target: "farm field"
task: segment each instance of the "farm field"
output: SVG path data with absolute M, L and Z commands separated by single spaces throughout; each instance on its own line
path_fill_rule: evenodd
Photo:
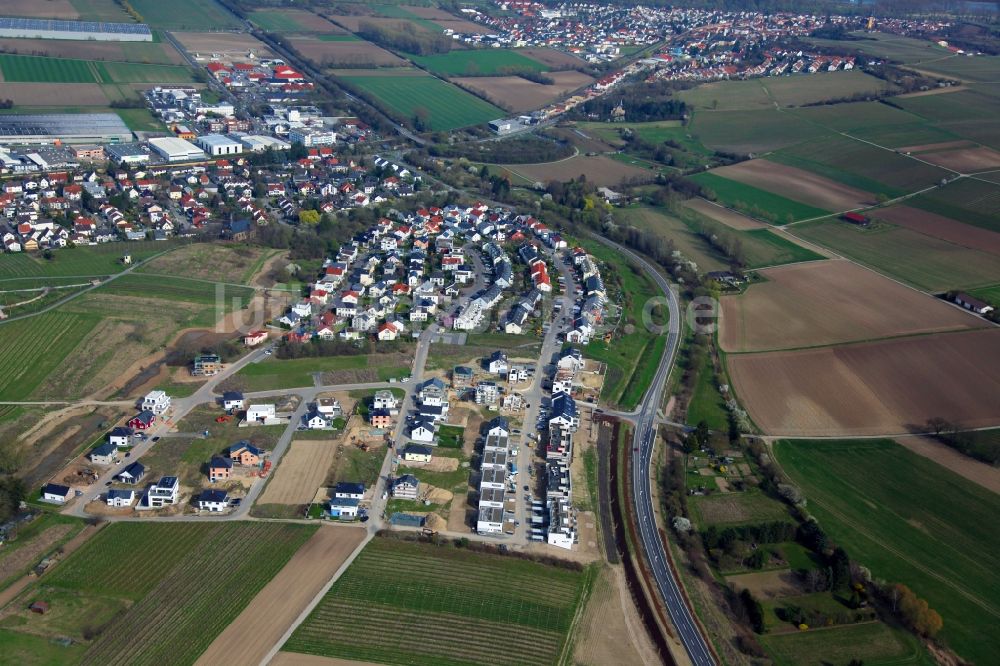
M 824 441 L 794 440 L 775 443 L 774 452 L 779 463 L 808 498 L 811 513 L 817 517 L 825 529 L 855 559 L 870 569 L 875 577 L 906 584 L 941 614 L 944 622 L 939 638 L 965 659 L 981 664 L 998 650 L 998 637 L 991 629 L 1000 617 L 1000 584 L 997 531 L 982 529 L 1000 509 L 999 497 L 889 440 L 863 441 Z M 863 466 L 865 474 L 855 473 Z
M 430 545 L 375 538 L 371 541 L 287 642 L 283 650 L 389 664 L 547 664 L 557 662 L 569 633 L 576 610 L 590 583 L 591 573 L 557 568 L 523 560 Z M 339 632 L 334 618 L 346 616 L 356 618 L 357 631 Z M 414 569 L 422 573 L 418 578 L 409 574 Z M 420 641 L 412 641 L 414 635 L 422 636 Z
M 314 499 L 317 491 L 324 482 L 337 454 L 339 444 L 328 439 L 314 440 L 293 440 L 288 451 L 283 457 L 258 502 L 260 504 L 273 503 L 291 505 L 301 505 L 308 504 Z
M 338 33 L 343 34 L 343 30 L 321 17 L 309 11 L 294 9 L 275 9 L 271 10 L 257 10 L 250 13 L 250 20 L 263 30 L 271 32 L 304 32 L 334 34 Z
M 114 280 L 99 288 L 102 293 L 164 300 L 169 301 L 180 301 L 205 305 L 216 305 L 229 308 L 232 300 L 238 298 L 243 303 L 247 303 L 254 297 L 254 290 L 180 277 L 169 277 L 146 275 L 133 273 Z
M 909 112 L 915 114 L 935 124 L 942 129 L 958 136 L 1000 149 L 1000 121 L 995 114 L 996 97 L 986 85 L 974 85 L 944 95 L 898 98 L 894 102 Z
M 135 263 L 174 247 L 169 241 L 165 243 L 131 242 L 110 243 L 96 246 L 78 247 L 53 254 L 53 258 L 48 260 L 30 253 L 22 253 L 4 256 L 0 266 L 0 282 L 7 288 L 16 280 L 69 276 L 78 277 L 103 277 L 120 272 L 126 267 L 120 262 L 123 255 L 130 254 Z
M 735 211 L 700 198 L 686 200 L 683 205 L 699 214 L 710 218 L 738 231 L 743 231 L 766 228 L 765 224 Z
M 249 284 L 260 269 L 267 258 L 273 255 L 276 251 L 248 245 L 221 245 L 209 243 L 194 243 L 177 249 L 167 254 L 155 258 L 135 271 L 140 274 L 157 274 L 212 281 Z
M 51 57 L 90 60 L 105 60 L 160 64 L 184 64 L 183 58 L 169 42 L 108 42 L 69 40 L 6 38 L 0 38 L 0 48 L 6 53 L 18 53 L 28 55 L 42 55 Z
M 440 76 L 469 76 L 501 74 L 508 70 L 516 70 L 541 72 L 547 69 L 546 65 L 530 58 L 513 49 L 491 49 L 452 50 L 448 53 L 425 56 L 407 56 L 417 65 Z
M 59 105 L 69 99 L 81 106 L 73 107 L 81 112 L 111 112 L 107 105 L 114 99 L 118 99 L 117 90 L 111 91 L 105 86 L 94 83 L 61 83 L 57 84 L 45 83 L 4 82 L 4 95 L 15 103 L 16 112 L 12 108 L 11 113 L 67 113 L 66 107 Z M 115 96 L 109 98 L 109 91 Z
M 76 314 L 54 311 L 22 320 L 8 322 L 0 326 L 0 399 L 14 401 L 27 399 L 82 341 L 98 324 L 101 316 L 94 314 Z M 37 354 L 39 344 L 43 344 L 46 354 Z M 32 362 L 25 362 L 30 358 Z
M 151 27 L 179 31 L 190 30 L 195 31 L 209 29 L 217 30 L 238 29 L 242 27 L 238 19 L 213 0 L 173 0 L 168 3 L 157 0 L 131 0 L 131 4 L 134 8 Z
M 529 182 L 547 182 L 553 180 L 566 181 L 584 174 L 588 181 L 600 186 L 613 187 L 619 185 L 622 181 L 635 178 L 651 180 L 655 174 L 645 169 L 621 162 L 602 155 L 598 156 L 578 156 L 550 163 L 502 165 L 505 169 Z
M 69 0 L 73 7 L 79 14 L 79 20 L 92 21 L 128 22 L 132 20 L 114 0 Z M 48 0 L 45 4 L 50 4 L 51 0 Z M 16 0 L 17 3 L 25 0 Z M 57 0 L 57 4 L 63 0 Z M 35 3 L 36 8 L 39 3 Z
M 36 598 L 51 599 L 54 612 L 40 617 L 23 610 L 18 614 L 24 621 L 8 627 L 11 633 L 37 633 L 50 638 L 67 635 L 86 646 L 80 664 L 118 664 L 193 663 L 199 655 L 313 534 L 317 527 L 259 523 L 185 524 L 120 523 L 108 526 L 50 572 L 43 584 L 24 592 L 24 607 Z M 83 637 L 91 623 L 107 622 L 92 640 Z M 67 609 L 74 608 L 73 615 L 66 616 Z
M 971 294 L 988 302 L 995 305 L 1000 306 L 1000 284 L 972 290 Z
M 742 295 L 724 295 L 721 299 L 722 316 L 719 337 L 720 346 L 727 352 L 742 352 L 800 348 L 915 334 L 985 327 L 981 319 L 957 309 L 940 300 L 913 290 L 850 262 L 831 260 L 766 269 L 759 273 L 767 281 L 751 285 Z
M 790 111 L 783 115 L 802 119 L 819 125 L 833 132 L 845 132 L 857 138 L 905 151 L 907 146 L 954 141 L 958 136 L 940 128 L 935 124 L 922 117 L 886 103 L 872 101 L 803 108 Z
M 857 70 L 843 72 L 833 72 L 783 77 L 759 78 L 742 81 L 724 81 L 708 83 L 682 92 L 680 96 L 686 103 L 698 109 L 729 110 L 773 109 L 776 103 L 782 107 L 799 106 L 827 100 L 847 98 L 857 94 L 871 93 L 875 94 L 890 88 L 890 84 Z
M 966 178 L 951 182 L 947 185 L 916 197 L 908 202 L 912 206 L 994 232 L 1000 233 L 1000 184 L 977 179 Z
M 924 290 L 937 291 L 982 286 L 1000 281 L 1000 260 L 996 255 L 964 247 L 905 228 L 874 225 L 866 230 L 838 220 L 826 220 L 797 225 L 791 229 L 795 235 L 841 253 L 857 261 Z
M 73 3 L 69 0 L 50 0 L 44 3 L 39 3 L 35 0 L 7 0 L 4 4 L 3 10 L 4 16 L 61 19 L 75 19 L 79 17 L 79 13 Z
M 760 268 L 790 263 L 819 260 L 826 257 L 812 250 L 775 233 L 771 230 L 766 228 L 743 231 L 733 230 L 727 226 L 686 207 L 679 209 L 679 217 L 691 228 L 734 242 L 738 241 L 742 251 L 743 259 L 747 268 Z
M 898 629 L 893 629 L 880 622 L 867 623 L 816 629 L 805 632 L 765 635 L 759 639 L 776 666 L 824 666 L 831 663 L 845 664 L 855 659 L 874 666 L 903 666 L 912 664 L 916 666 L 932 666 L 935 662 L 923 651 L 915 638 Z
M 475 91 L 499 106 L 507 108 L 515 112 L 522 112 L 532 110 L 548 104 L 562 96 L 593 82 L 593 78 L 580 72 L 571 71 L 550 72 L 546 74 L 556 82 L 552 85 L 546 85 L 533 82 L 518 76 L 460 77 L 452 77 L 451 81 L 465 88 Z
M 22 55 L 0 54 L 0 71 L 7 82 L 49 83 L 185 83 L 193 81 L 192 74 L 187 68 L 173 65 L 151 65 L 136 63 L 101 61 L 55 58 Z
M 479 125 L 504 115 L 502 110 L 444 81 L 428 76 L 348 76 L 339 77 L 375 98 L 386 109 L 398 117 L 411 121 L 414 117 L 424 115 L 427 127 L 431 130 L 449 130 L 472 125 Z
M 330 40 L 309 36 L 296 36 L 288 39 L 298 52 L 321 67 L 350 67 L 354 66 L 375 67 L 389 67 L 404 66 L 409 63 L 394 54 L 372 43 L 356 39 L 346 40 L 342 39 Z M 341 35 L 326 35 L 332 37 L 341 37 Z
M 712 171 L 715 175 L 797 201 L 816 208 L 835 212 L 874 205 L 876 201 L 874 196 L 870 193 L 846 186 L 810 172 L 769 161 L 765 159 L 757 159 L 719 168 Z
M 964 223 L 935 213 L 905 205 L 895 205 L 890 207 L 873 210 L 868 215 L 875 219 L 883 221 L 954 244 L 1000 256 L 1000 226 L 994 231 Z
M 695 111 L 687 129 L 693 137 L 711 149 L 741 154 L 760 154 L 826 135 L 829 131 L 788 112 L 780 112 L 770 109 L 729 111 L 703 110 Z
M 702 529 L 710 525 L 727 526 L 784 520 L 788 518 L 788 511 L 784 504 L 769 497 L 760 490 L 749 490 L 744 492 L 718 493 L 702 496 L 694 496 L 689 499 L 691 511 L 696 524 Z
M 394 364 L 399 362 L 397 355 L 387 354 L 375 354 L 368 356 L 364 355 L 292 359 L 276 359 L 272 357 L 267 360 L 243 366 L 234 378 L 241 383 L 244 390 L 250 391 L 280 389 L 313 386 L 313 373 L 333 372 L 350 370 L 358 373 L 358 381 L 382 381 L 409 374 L 409 368 Z
M 728 207 L 746 211 L 756 217 L 764 217 L 777 223 L 786 223 L 830 215 L 829 211 L 802 203 L 777 194 L 718 175 L 714 171 L 694 175 L 689 178 L 710 190 L 719 202 Z
M 457 32 L 477 32 L 482 30 L 482 26 L 470 21 L 463 19 L 436 7 L 407 6 L 404 11 L 411 16 L 418 17 L 427 21 L 438 27 L 436 30 L 432 28 L 432 31 L 438 31 L 445 29 L 451 29 Z M 385 16 L 385 9 L 380 9 L 383 13 Z
M 956 145 L 948 143 L 936 144 L 939 148 L 928 150 L 921 150 L 918 154 L 921 159 L 950 170 L 967 174 L 979 171 L 995 170 L 1000 164 L 1000 152 L 988 147 L 978 145 L 972 142 L 964 142 L 964 145 Z
M 902 434 L 936 416 L 972 428 L 1000 425 L 993 398 L 1000 393 L 1000 331 L 994 329 L 929 335 L 804 350 L 729 355 L 726 362 L 734 390 L 756 424 L 767 434 L 785 436 L 873 435 Z
M 212 643 L 195 663 L 202 666 L 214 666 L 221 663 L 256 664 L 262 662 L 272 647 L 279 643 L 283 634 L 292 624 L 309 603 L 367 536 L 366 531 L 362 528 L 321 526 L 266 586 L 258 593 L 244 610 Z
M 928 60 L 935 60 L 952 55 L 949 50 L 930 41 L 883 33 L 866 33 L 856 32 L 851 35 L 859 39 L 846 43 L 856 51 L 877 57 L 890 59 L 896 62 L 908 64 L 917 63 Z M 845 48 L 845 41 L 812 38 L 808 38 L 809 43 L 840 49 Z
M 805 170 L 855 189 L 876 194 L 882 193 L 890 197 L 901 196 L 938 184 L 942 179 L 949 175 L 948 171 L 842 135 L 829 135 L 782 149 L 768 156 L 768 160 Z
M 617 223 L 633 226 L 641 230 L 648 231 L 672 241 L 685 258 L 696 263 L 700 271 L 726 270 L 728 266 L 727 258 L 713 248 L 690 227 L 681 220 L 657 208 L 645 207 L 625 207 L 614 210 Z
M 702 367 L 698 369 L 697 381 L 693 389 L 687 408 L 685 420 L 687 424 L 695 426 L 703 422 L 711 429 L 717 432 L 724 432 L 729 426 L 729 415 L 725 401 L 716 382 L 713 368 L 711 354 L 705 354 Z
M 567 52 L 545 47 L 527 47 L 519 50 L 526 56 L 543 63 L 554 69 L 558 69 L 579 67 L 585 61 Z

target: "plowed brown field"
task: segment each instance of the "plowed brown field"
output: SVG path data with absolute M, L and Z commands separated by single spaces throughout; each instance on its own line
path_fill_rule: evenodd
M 586 64 L 585 61 L 570 54 L 565 52 L 543 47 L 529 47 L 520 49 L 520 53 L 554 68 L 571 67 L 577 67 Z
M 997 398 L 1000 393 L 1000 329 L 941 334 L 809 350 L 730 355 L 727 360 L 733 387 L 757 425 L 769 436 L 837 436 L 902 434 L 934 417 L 942 417 L 968 428 L 1000 426 Z
M 290 448 L 278 465 L 259 502 L 263 504 L 273 503 L 294 505 L 307 504 L 312 501 L 318 488 L 322 485 L 333 462 L 339 445 L 329 440 L 301 440 L 293 441 Z
M 73 100 L 73 104 L 83 106 L 105 106 L 110 102 L 99 84 L 86 83 L 25 83 L 18 82 L 3 84 L 2 97 L 11 99 L 18 106 L 62 106 L 66 104 L 66 100 Z
M 77 19 L 80 15 L 69 0 L 4 0 L 0 9 L 2 16 L 59 19 Z
M 329 526 L 321 526 L 315 535 L 306 542 L 284 567 L 254 598 L 247 607 L 212 643 L 195 664 L 201 666 L 214 666 L 218 664 L 259 664 L 268 653 L 365 538 L 367 532 L 364 528 Z
M 760 271 L 768 281 L 750 286 L 744 294 L 721 297 L 722 316 L 719 340 L 723 350 L 730 352 L 743 352 L 788 349 L 845 343 L 904 335 L 985 327 L 985 322 L 942 301 L 899 284 L 872 271 L 846 261 L 833 260 L 778 267 Z
M 571 70 L 545 74 L 556 82 L 552 85 L 545 85 L 533 82 L 517 76 L 479 77 L 462 77 L 450 79 L 455 83 L 486 96 L 490 100 L 499 105 L 508 107 L 515 112 L 521 112 L 536 109 L 549 103 L 567 93 L 592 83 L 594 79 L 586 74 Z
M 762 159 L 756 159 L 712 170 L 719 175 L 734 180 L 816 207 L 834 211 L 846 210 L 876 204 L 874 194 L 844 185 L 811 172 Z
M 873 211 L 871 216 L 923 234 L 969 248 L 1000 255 L 1000 234 L 983 228 L 970 225 L 936 214 L 907 206 L 899 205 Z
M 290 39 L 294 47 L 304 56 L 320 66 L 326 67 L 363 66 L 370 67 L 393 66 L 405 66 L 407 62 L 392 53 L 374 44 L 364 41 L 326 41 L 305 37 L 295 37 Z
M 963 173 L 968 173 L 1000 167 L 1000 152 L 990 148 L 981 146 L 973 148 L 942 150 L 944 151 L 922 153 L 918 156 L 923 160 L 942 167 Z

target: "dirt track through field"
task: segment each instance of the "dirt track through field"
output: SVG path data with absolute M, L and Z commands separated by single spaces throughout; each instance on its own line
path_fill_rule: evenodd
M 259 501 L 262 504 L 275 503 L 292 505 L 307 504 L 313 500 L 318 489 L 324 481 L 337 453 L 338 445 L 330 440 L 300 440 L 292 442 L 290 449 L 282 459 Z
M 967 428 L 1000 426 L 1000 414 L 996 407 L 996 398 L 1000 393 L 1000 328 L 980 331 L 948 333 L 797 351 L 728 355 L 727 363 L 734 390 L 758 426 L 769 436 L 830 436 L 895 435 L 911 432 L 932 417 L 942 417 Z
M 944 467 L 974 483 L 995 493 L 1000 494 L 1000 469 L 971 458 L 941 443 L 930 437 L 916 436 L 896 437 L 897 442 L 912 452 L 934 461 Z
M 300 548 L 286 565 L 256 596 L 238 617 L 217 637 L 195 664 L 199 666 L 216 666 L 220 664 L 259 664 L 313 599 L 364 539 L 367 532 L 361 528 L 322 525 L 315 535 Z
M 624 664 L 650 666 L 661 663 L 654 646 L 647 635 L 628 592 L 621 566 L 606 565 L 599 575 L 575 633 L 577 639 L 573 649 L 573 663 L 585 666 L 603 666 L 607 664 Z
M 871 216 L 923 234 L 969 248 L 1000 255 L 1000 234 L 983 228 L 966 224 L 947 217 L 907 206 L 899 205 L 872 211 Z
M 870 270 L 846 261 L 832 260 L 778 267 L 760 271 L 767 281 L 752 285 L 742 295 L 722 296 L 722 313 L 719 343 L 726 352 L 738 352 L 801 348 L 914 334 L 986 327 L 985 322 L 940 300 L 901 285 Z
M 762 159 L 756 159 L 712 170 L 715 174 L 810 205 L 827 210 L 838 211 L 864 207 L 876 204 L 875 196 L 871 193 L 850 187 L 811 172 Z

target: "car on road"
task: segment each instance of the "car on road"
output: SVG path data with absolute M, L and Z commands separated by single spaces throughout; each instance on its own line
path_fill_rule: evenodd
M 111 486 L 113 482 L 111 481 L 107 481 L 104 485 L 107 487 Z
M 523 488 L 523 490 L 527 492 L 530 491 L 530 486 L 528 485 L 524 485 Z
M 154 436 L 151 441 L 154 442 L 156 442 L 160 440 L 160 436 Z
M 272 355 L 272 350 L 268 349 L 264 351 L 264 355 Z

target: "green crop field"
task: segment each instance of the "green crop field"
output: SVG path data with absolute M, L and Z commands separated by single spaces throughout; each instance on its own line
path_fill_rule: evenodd
M 461 549 L 378 538 L 370 542 L 282 648 L 287 651 L 396 665 L 458 666 L 481 663 L 506 664 L 552 664 L 558 662 L 592 573 L 568 570 L 512 558 L 469 552 Z M 352 618 L 351 631 L 345 631 L 340 623 L 346 617 Z
M 995 307 L 1000 307 L 1000 284 L 997 284 L 977 289 L 971 291 L 970 294 L 991 304 Z
M 729 417 L 725 401 L 715 381 L 711 355 L 705 353 L 702 367 L 698 369 L 698 379 L 691 396 L 687 411 L 686 422 L 690 425 L 696 425 L 704 421 L 711 430 L 722 432 L 726 431 L 729 424 Z
M 59 627 L 53 638 L 69 633 L 75 642 L 90 643 L 80 662 L 84 664 L 191 664 L 316 530 L 315 526 L 260 523 L 186 523 L 156 524 L 148 523 L 119 523 L 108 526 L 46 576 L 44 594 L 73 600 L 80 608 L 74 627 Z M 88 622 L 100 622 L 87 616 L 109 607 L 117 610 L 93 640 L 81 636 Z M 11 629 L 34 633 L 30 616 L 27 622 Z M 0 633 L 0 649 L 6 638 Z
M 521 54 L 513 49 L 491 49 L 453 50 L 447 53 L 428 56 L 407 55 L 409 59 L 423 68 L 441 76 L 463 76 L 492 75 L 508 71 L 531 71 L 540 72 L 549 68 L 545 65 Z
M 795 235 L 829 248 L 919 288 L 931 291 L 942 291 L 988 285 L 1000 281 L 1000 257 L 984 252 L 967 248 L 900 227 L 885 225 L 864 229 L 836 220 L 828 220 L 797 225 L 791 229 Z
M 829 211 L 807 205 L 755 187 L 711 173 L 700 173 L 689 178 L 715 193 L 717 200 L 725 205 L 739 210 L 756 208 L 772 216 L 774 221 L 778 223 L 809 219 L 828 215 Z
M 851 41 L 846 41 L 811 38 L 808 42 L 842 51 L 847 49 L 881 58 L 885 58 L 901 63 L 916 63 L 928 60 L 937 60 L 951 55 L 950 51 L 929 40 L 922 40 L 890 34 L 857 32 L 852 34 L 858 39 Z
M 880 102 L 860 102 L 856 103 L 814 107 L 792 110 L 787 113 L 837 132 L 846 132 L 858 138 L 892 148 L 954 141 L 962 137 L 942 129 L 920 116 Z
M 847 664 L 854 659 L 868 666 L 933 666 L 934 662 L 925 652 L 915 638 L 898 629 L 893 629 L 880 622 L 867 623 L 814 629 L 804 632 L 769 635 L 761 637 L 760 641 L 776 666 L 826 666 L 830 664 Z
M 80 83 L 96 83 L 101 81 L 92 61 L 7 54 L 1 54 L 0 59 L 0 71 L 3 75 L 3 79 L 8 82 Z
M 55 311 L 0 325 L 0 399 L 10 401 L 25 400 L 101 320 L 99 315 L 74 314 Z
M 188 279 L 181 277 L 166 277 L 145 275 L 134 273 L 117 279 L 100 288 L 100 293 L 105 293 L 141 297 L 171 301 L 180 301 L 208 305 L 218 304 L 229 309 L 234 298 L 239 298 L 242 303 L 247 303 L 253 298 L 254 290 L 250 288 L 236 287 L 199 280 Z
M 0 58 L 0 67 L 5 81 L 12 82 L 70 83 L 187 83 L 193 81 L 191 70 L 181 66 L 138 63 L 95 61 L 20 55 L 2 54 Z
M 346 370 L 364 371 L 371 368 L 376 371 L 381 381 L 404 376 L 409 374 L 409 369 L 400 366 L 384 364 L 385 355 L 374 354 L 369 356 L 365 355 L 291 359 L 270 358 L 264 361 L 249 364 L 241 369 L 236 376 L 246 390 L 252 391 L 293 388 L 313 385 L 313 373 Z
M 373 96 L 388 112 L 408 121 L 419 115 L 425 116 L 428 128 L 435 131 L 449 130 L 472 125 L 482 124 L 505 115 L 502 110 L 444 81 L 428 76 L 346 76 L 340 78 Z
M 889 440 L 839 441 L 794 440 L 778 442 L 773 450 L 780 465 L 807 497 L 809 509 L 830 536 L 846 549 L 851 558 L 871 569 L 873 577 L 906 584 L 942 616 L 944 625 L 939 637 L 962 657 L 974 663 L 990 663 L 1000 649 L 1000 636 L 994 630 L 1000 620 L 1000 531 L 983 527 L 993 525 L 1000 509 L 1000 497 Z
M 712 247 L 688 225 L 677 217 L 669 214 L 663 209 L 642 206 L 640 207 L 625 207 L 614 210 L 616 221 L 620 224 L 630 225 L 642 230 L 650 232 L 670 240 L 686 259 L 697 263 L 699 271 L 726 270 L 729 263 L 726 257 Z
M 70 0 L 70 2 L 80 15 L 79 20 L 86 21 L 130 22 L 131 20 L 118 3 L 113 0 Z
M 681 92 L 680 96 L 686 103 L 698 109 L 734 110 L 773 109 L 776 105 L 787 107 L 845 98 L 858 94 L 876 93 L 892 88 L 885 81 L 856 70 L 842 72 L 828 72 L 806 75 L 712 82 Z
M 773 109 L 762 110 L 724 111 L 696 110 L 688 129 L 693 137 L 712 149 L 743 154 L 754 154 L 763 153 L 827 134 L 827 130 L 817 125 L 810 123 L 787 111 L 779 112 Z
M 688 500 L 692 518 L 701 530 L 710 525 L 724 526 L 786 520 L 788 519 L 788 509 L 783 503 L 770 497 L 758 489 L 752 489 L 742 492 L 718 493 L 702 496 L 693 496 Z M 710 478 L 699 475 L 702 480 Z
M 243 26 L 236 17 L 213 0 L 173 0 L 166 2 L 159 0 L 130 0 L 130 3 L 150 27 L 172 30 L 184 30 L 199 31 L 225 29 L 238 29 Z
M 840 135 L 830 135 L 779 150 L 767 156 L 769 160 L 810 171 L 852 187 L 874 193 L 883 193 L 891 197 L 904 195 L 937 184 L 951 172 L 869 144 Z
M 408 10 L 404 6 L 389 4 L 377 5 L 373 7 L 378 15 L 382 17 L 405 19 L 412 24 L 430 32 L 437 33 L 443 32 L 444 28 L 440 25 L 428 19 L 423 18 Z
M 118 273 L 125 269 L 120 259 L 127 254 L 131 255 L 134 263 L 163 252 L 177 245 L 169 241 L 156 243 L 141 242 L 120 242 L 91 246 L 62 249 L 52 253 L 52 259 L 47 259 L 28 253 L 10 254 L 4 255 L 0 264 L 0 283 L 6 289 L 12 288 L 23 279 L 67 276 L 80 277 L 99 277 Z
M 319 34 L 314 36 L 318 41 L 335 42 L 362 41 L 360 40 L 362 39 L 352 34 Z
M 978 179 L 966 178 L 952 182 L 945 186 L 925 193 L 909 201 L 910 205 L 957 220 L 1000 233 L 1000 185 L 986 182 Z

